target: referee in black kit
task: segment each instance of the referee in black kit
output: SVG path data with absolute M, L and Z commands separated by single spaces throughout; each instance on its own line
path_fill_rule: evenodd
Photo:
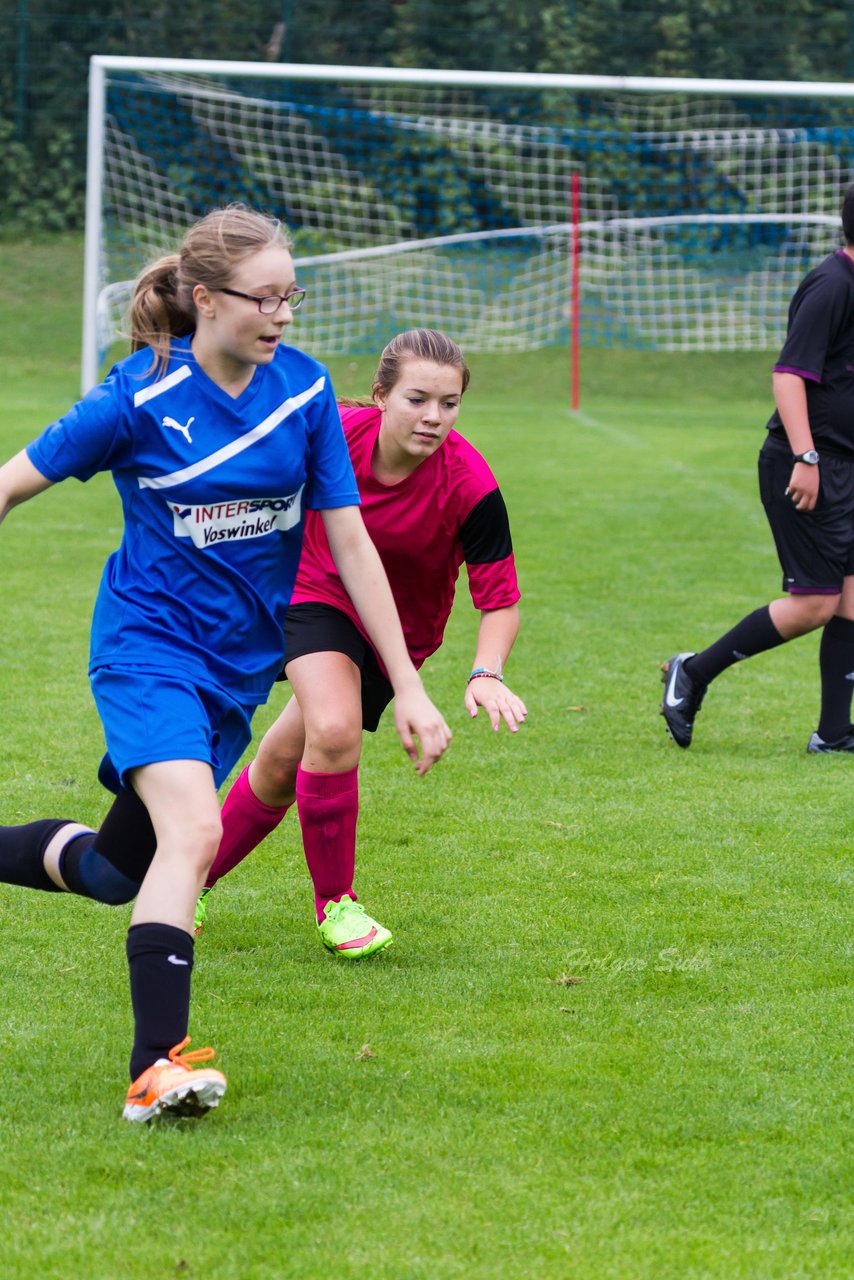
M 845 244 L 804 277 L 790 304 L 786 340 L 772 375 L 776 408 L 767 424 L 768 433 L 759 455 L 760 493 L 782 567 L 784 596 L 753 612 L 701 652 L 681 652 L 663 664 L 664 695 L 661 710 L 671 737 L 683 749 L 691 744 L 694 722 L 709 684 L 728 667 L 820 627 L 821 712 L 818 727 L 808 742 L 808 752 L 854 752 L 851 705 L 854 688 L 854 183 L 845 192 L 841 215 Z

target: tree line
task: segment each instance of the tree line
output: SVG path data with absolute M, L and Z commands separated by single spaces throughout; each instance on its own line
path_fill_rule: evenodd
M 80 227 L 83 215 L 88 61 L 92 53 L 456 69 L 748 79 L 847 80 L 854 74 L 854 0 L 844 5 L 811 0 L 679 0 L 429 0 L 251 0 L 183 0 L 179 6 L 158 0 L 146 7 L 126 0 L 76 0 L 73 13 L 45 0 L 8 0 L 2 16 L 6 38 L 0 47 L 0 221 L 5 233 Z

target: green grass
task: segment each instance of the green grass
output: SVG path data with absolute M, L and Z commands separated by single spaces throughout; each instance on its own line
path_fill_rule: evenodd
M 854 1275 L 851 1217 L 851 768 L 846 757 L 807 757 L 804 747 L 818 715 L 817 642 L 812 636 L 729 671 L 709 693 L 690 753 L 668 742 L 659 715 L 659 663 L 677 649 L 700 647 L 779 589 L 779 572 L 756 494 L 755 459 L 769 407 L 769 356 L 680 356 L 585 352 L 582 414 L 569 414 L 566 357 L 550 350 L 516 359 L 476 357 L 461 426 L 489 457 L 509 502 L 524 598 L 523 627 L 507 678 L 529 705 L 529 723 L 516 739 L 467 720 L 461 699 L 476 627 L 463 580 L 445 646 L 427 667 L 427 685 L 456 731 L 450 754 L 421 782 L 410 773 L 389 722 L 365 746 L 358 885 L 364 902 L 396 933 L 392 950 L 352 968 L 321 951 L 314 934 L 309 887 L 293 819 L 216 891 L 197 959 L 191 1029 L 196 1044 L 214 1043 L 231 1085 L 223 1106 L 203 1123 L 137 1130 L 119 1120 L 131 1028 L 123 943 L 129 911 L 0 887 L 0 1151 L 3 1187 L 3 1276 L 19 1280 L 354 1278 L 421 1280 L 837 1280 Z M 82 487 L 71 481 L 10 516 L 0 536 L 3 594 L 0 781 L 7 824 L 55 813 L 97 823 L 107 801 L 93 777 L 102 742 L 85 675 L 89 615 L 103 558 L 119 538 L 119 508 L 108 477 Z M 0 446 L 11 455 L 77 394 L 80 246 L 72 242 L 0 248 Z M 331 362 L 340 393 L 366 390 L 370 361 Z M 281 706 L 279 691 L 257 720 L 259 733 Z

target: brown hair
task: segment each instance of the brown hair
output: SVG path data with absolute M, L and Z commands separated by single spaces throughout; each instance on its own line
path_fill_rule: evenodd
M 191 333 L 196 325 L 196 312 L 192 294 L 195 285 L 201 284 L 212 290 L 227 287 L 238 264 L 261 250 L 274 245 L 291 251 L 292 247 L 282 222 L 238 203 L 206 214 L 188 230 L 179 251 L 163 257 L 146 267 L 136 280 L 129 313 L 131 346 L 134 352 L 148 345 L 155 353 L 155 365 L 164 370 L 169 358 L 171 340 Z
M 401 366 L 406 358 L 422 359 L 443 366 L 450 366 L 459 369 L 462 379 L 461 395 L 468 388 L 470 372 L 460 347 L 443 333 L 430 329 L 414 329 L 399 334 L 388 343 L 381 354 L 372 384 L 372 396 L 374 400 L 378 394 L 387 395 L 396 384 L 401 375 Z

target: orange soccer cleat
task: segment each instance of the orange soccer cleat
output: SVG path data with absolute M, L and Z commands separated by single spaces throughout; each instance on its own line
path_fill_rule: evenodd
M 222 1072 L 214 1068 L 193 1069 L 188 1064 L 207 1061 L 214 1057 L 214 1049 L 206 1048 L 180 1054 L 191 1041 L 189 1036 L 169 1051 L 168 1059 L 160 1059 L 144 1071 L 129 1087 L 122 1117 L 133 1122 L 146 1122 L 166 1111 L 175 1116 L 201 1117 L 210 1109 L 217 1106 L 227 1087 L 227 1079 Z

